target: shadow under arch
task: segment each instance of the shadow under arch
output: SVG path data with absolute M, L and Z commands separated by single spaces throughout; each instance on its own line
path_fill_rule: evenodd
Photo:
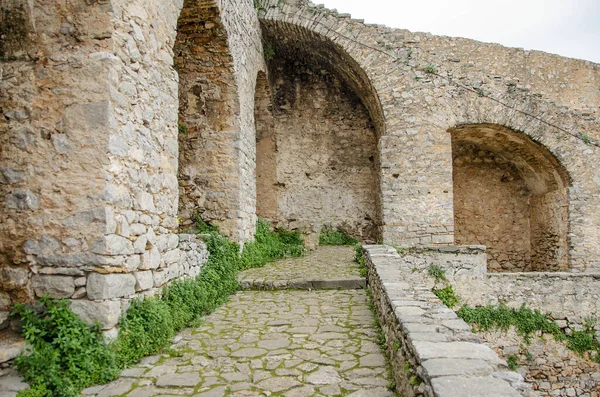
M 375 88 L 358 62 L 347 53 L 345 49 L 327 37 L 295 24 L 272 20 L 260 20 L 272 93 L 275 136 L 266 140 L 257 133 L 257 164 L 270 162 L 275 166 L 269 170 L 272 183 L 257 185 L 257 197 L 276 196 L 276 210 L 267 211 L 276 217 L 276 224 L 289 228 L 299 228 L 314 237 L 323 226 L 341 227 L 360 240 L 374 242 L 381 239 L 381 196 L 378 139 L 385 134 L 385 123 L 383 110 Z M 272 156 L 262 149 L 271 147 Z
M 260 20 L 267 56 L 290 59 L 300 59 L 315 66 L 320 66 L 336 72 L 357 95 L 368 110 L 375 127 L 378 136 L 384 136 L 386 128 L 384 114 L 381 103 L 376 90 L 366 73 L 357 61 L 343 48 L 327 37 L 301 26 L 276 20 L 266 20 Z
M 236 188 L 239 178 L 236 162 L 237 154 L 236 143 L 240 134 L 240 105 L 233 58 L 229 48 L 228 33 L 221 19 L 221 10 L 214 0 L 189 1 L 185 0 L 177 24 L 177 35 L 174 47 L 174 66 L 179 75 L 179 170 L 178 177 L 180 194 L 178 215 L 183 221 L 182 227 L 188 227 L 195 213 L 205 220 L 216 223 L 231 237 L 235 234 L 237 226 L 235 214 L 239 199 Z
M 456 244 L 483 244 L 488 246 L 488 266 L 491 271 L 552 271 L 565 270 L 569 267 L 568 254 L 568 190 L 570 179 L 567 170 L 548 149 L 525 134 L 496 124 L 466 124 L 449 129 L 452 139 L 455 229 Z

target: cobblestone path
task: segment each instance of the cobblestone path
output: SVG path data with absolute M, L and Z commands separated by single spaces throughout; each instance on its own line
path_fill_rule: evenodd
M 374 317 L 369 309 L 365 291 L 361 289 L 305 291 L 290 290 L 282 291 L 244 291 L 232 296 L 229 302 L 207 317 L 201 328 L 184 330 L 176 339 L 173 349 L 182 353 L 181 357 L 159 356 L 147 357 L 138 365 L 123 372 L 118 380 L 108 385 L 87 389 L 84 394 L 97 397 L 124 396 L 130 397 L 175 396 L 217 397 L 226 396 L 283 396 L 287 397 L 320 396 L 388 397 L 395 396 L 386 388 L 390 381 L 385 358 L 376 341 L 376 331 L 373 325 Z M 328 255 L 337 250 L 324 249 L 324 253 Z M 288 259 L 274 265 L 289 264 Z M 316 252 L 311 258 L 319 258 L 320 252 Z M 346 256 L 351 248 L 345 247 Z

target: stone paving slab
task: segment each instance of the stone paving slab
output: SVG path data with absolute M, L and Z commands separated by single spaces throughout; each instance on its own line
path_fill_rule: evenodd
M 247 290 L 268 290 L 301 289 L 307 290 L 320 289 L 364 289 L 367 281 L 359 275 L 359 267 L 354 258 L 354 246 L 322 246 L 301 258 L 288 258 L 271 263 L 261 268 L 251 269 L 241 272 L 238 276 L 238 280 L 242 289 Z
M 368 307 L 366 292 L 362 290 L 289 291 L 244 291 L 232 296 L 229 302 L 207 317 L 201 328 L 184 330 L 172 348 L 181 353 L 180 357 L 162 356 L 146 357 L 140 364 L 123 372 L 121 378 L 103 387 L 85 390 L 85 395 L 99 397 L 125 396 L 130 397 L 149 397 L 167 395 L 209 397 L 235 396 L 240 397 L 263 396 L 304 397 L 315 396 L 349 396 L 390 397 L 395 395 L 386 388 L 391 380 L 384 355 L 376 342 L 376 331 L 373 326 L 374 317 Z

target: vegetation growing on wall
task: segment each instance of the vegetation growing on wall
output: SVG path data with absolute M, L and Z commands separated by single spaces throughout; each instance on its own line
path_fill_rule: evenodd
M 355 259 L 356 261 L 359 265 L 359 274 L 362 278 L 367 276 L 367 268 L 365 264 L 362 248 L 362 244 L 358 243 L 355 246 Z
M 456 294 L 452 285 L 448 281 L 446 277 L 445 270 L 439 265 L 435 264 L 431 264 L 428 268 L 428 275 L 434 278 L 435 282 L 432 292 L 444 303 L 447 307 L 452 308 L 457 305 L 460 301 L 459 297 Z M 438 287 L 438 284 L 442 284 L 444 287 Z
M 77 396 L 83 388 L 96 384 L 105 383 L 115 378 L 121 369 L 135 363 L 144 356 L 157 353 L 166 348 L 175 334 L 184 327 L 195 324 L 200 317 L 213 311 L 224 302 L 238 287 L 236 276 L 238 269 L 261 266 L 268 262 L 286 255 L 302 256 L 303 246 L 299 233 L 282 230 L 271 231 L 269 224 L 259 219 L 254 242 L 248 244 L 240 254 L 239 244 L 230 241 L 213 226 L 207 224 L 197 217 L 196 226 L 203 235 L 210 255 L 198 278 L 176 281 L 164 289 L 160 296 L 133 300 L 126 314 L 119 321 L 119 335 L 111 345 L 104 344 L 99 326 L 88 326 L 71 311 L 67 299 L 56 300 L 45 297 L 35 306 L 16 305 L 13 312 L 22 319 L 22 332 L 31 347 L 29 353 L 16 358 L 17 367 L 32 387 L 19 393 L 19 397 L 66 397 Z
M 16 304 L 12 314 L 21 317 L 22 334 L 26 340 L 28 351 L 16 358 L 15 365 L 32 388 L 20 392 L 19 397 L 70 396 L 76 396 L 81 389 L 94 384 L 105 383 L 115 378 L 119 372 L 116 362 L 116 355 L 113 349 L 105 344 L 99 326 L 89 326 L 69 309 L 69 301 L 51 299 L 45 296 L 35 305 Z
M 553 335 L 556 340 L 563 340 L 567 342 L 567 347 L 581 355 L 588 354 L 590 359 L 600 363 L 600 343 L 595 336 L 595 321 L 587 320 L 584 325 L 584 329 L 580 331 L 573 331 L 571 335 L 565 334 L 554 321 L 552 321 L 549 315 L 542 314 L 539 310 L 533 310 L 523 305 L 518 309 L 510 308 L 504 304 L 496 306 L 489 305 L 483 307 L 471 308 L 465 305 L 458 310 L 457 314 L 468 323 L 473 325 L 477 331 L 485 331 L 495 329 L 507 330 L 512 326 L 516 329 L 517 333 L 522 336 L 527 343 L 531 340 L 531 336 L 537 332 Z
M 340 246 L 351 245 L 357 245 L 358 241 L 350 236 L 348 234 L 346 231 L 340 228 L 336 228 L 327 226 L 324 226 L 320 233 L 319 240 L 320 245 Z

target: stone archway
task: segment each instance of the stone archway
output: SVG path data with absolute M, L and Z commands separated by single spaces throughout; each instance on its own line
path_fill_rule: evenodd
M 229 49 L 228 33 L 221 20 L 219 7 L 212 1 L 201 5 L 185 2 L 178 21 L 178 31 L 174 50 L 175 68 L 179 74 L 179 215 L 185 227 L 189 225 L 195 213 L 205 220 L 218 224 L 222 230 L 231 235 L 236 229 L 236 210 L 239 200 L 238 188 L 237 151 L 236 143 L 240 131 L 238 87 L 235 77 L 233 59 Z
M 569 179 L 566 171 L 559 162 L 548 150 L 525 135 L 498 125 L 486 124 L 462 125 L 449 130 L 452 136 L 455 240 L 458 245 L 482 244 L 487 246 L 489 271 L 554 271 L 568 269 L 568 202 L 567 191 Z
M 324 225 L 339 226 L 361 240 L 374 242 L 380 239 L 380 201 L 378 139 L 385 127 L 379 100 L 363 70 L 343 49 L 326 38 L 299 26 L 278 22 L 262 21 L 263 38 L 272 55 L 268 63 L 273 101 L 273 136 L 261 135 L 257 145 L 258 197 L 272 197 L 269 216 L 279 225 L 316 234 Z M 266 171 L 272 180 L 267 184 L 262 184 L 261 173 Z M 273 163 L 270 168 L 261 170 L 262 160 Z

